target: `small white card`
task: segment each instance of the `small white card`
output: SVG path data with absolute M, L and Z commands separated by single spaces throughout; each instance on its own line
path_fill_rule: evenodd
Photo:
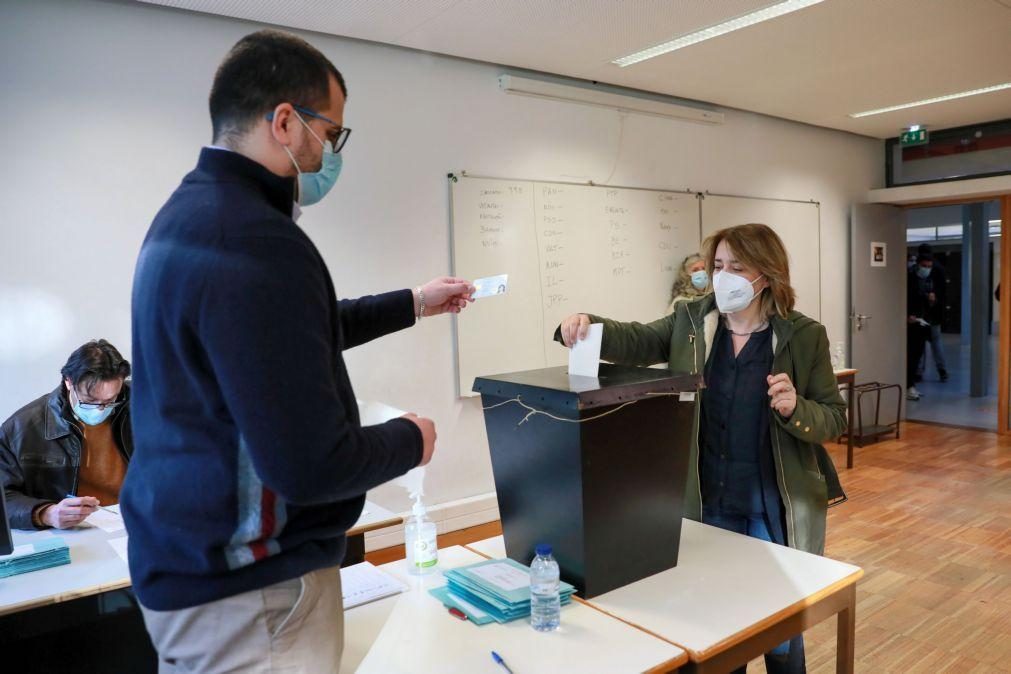
M 472 297 L 476 299 L 505 294 L 507 292 L 508 280 L 508 274 L 503 274 L 474 280 L 473 284 L 476 290 Z
M 578 341 L 570 348 L 568 374 L 577 376 L 598 377 L 603 329 L 602 322 L 590 325 L 585 339 Z
M 469 572 L 487 582 L 506 591 L 510 591 L 530 587 L 530 574 L 506 563 L 497 563 L 489 564 L 469 569 Z

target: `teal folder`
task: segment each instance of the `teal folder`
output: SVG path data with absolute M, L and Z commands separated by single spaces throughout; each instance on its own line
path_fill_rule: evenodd
M 0 578 L 12 576 L 71 563 L 69 549 L 62 538 L 54 537 L 35 542 L 14 547 L 13 554 L 0 556 Z
M 446 588 L 429 591 L 446 604 L 445 598 L 458 598 L 478 609 L 479 615 L 486 614 L 496 622 L 503 623 L 530 616 L 529 568 L 510 559 L 484 561 L 444 572 L 447 582 Z M 575 589 L 571 584 L 561 582 L 559 587 L 560 601 L 564 605 L 570 602 Z M 482 618 L 477 624 L 485 624 L 491 620 Z M 470 613 L 461 606 L 455 606 L 466 612 L 470 618 Z

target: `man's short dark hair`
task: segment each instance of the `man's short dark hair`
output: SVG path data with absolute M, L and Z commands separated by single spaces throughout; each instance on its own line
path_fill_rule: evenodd
M 111 343 L 103 339 L 88 341 L 72 353 L 61 370 L 61 375 L 68 380 L 79 390 L 83 390 L 89 395 L 99 382 L 127 378 L 131 372 L 131 366 Z
M 285 102 L 318 110 L 329 103 L 329 76 L 333 75 L 346 98 L 347 89 L 342 75 L 322 53 L 301 38 L 280 31 L 264 30 L 245 36 L 230 50 L 216 72 L 209 99 L 209 105 L 215 142 L 243 136 L 252 126 L 280 104 Z

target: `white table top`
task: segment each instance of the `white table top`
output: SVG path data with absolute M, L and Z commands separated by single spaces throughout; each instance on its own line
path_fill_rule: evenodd
M 490 653 L 494 649 L 516 673 L 575 671 L 640 672 L 662 665 L 672 669 L 686 661 L 686 653 L 680 648 L 649 635 L 586 605 L 573 603 L 563 608 L 560 629 L 551 633 L 536 633 L 525 620 L 480 626 L 453 618 L 438 600 L 428 594 L 429 589 L 444 585 L 442 573 L 418 577 L 409 575 L 403 560 L 379 567 L 409 585 L 409 592 L 345 611 L 345 645 L 342 666 L 342 672 L 394 674 L 424 674 L 429 672 L 443 674 L 504 671 L 493 663 Z M 439 568 L 452 568 L 483 560 L 481 556 L 460 546 L 439 550 Z
M 47 530 L 35 532 L 12 530 L 15 546 L 53 537 L 61 537 L 69 547 L 71 563 L 56 567 L 0 579 L 0 616 L 40 606 L 66 601 L 130 586 L 129 572 L 126 564 L 106 541 L 113 538 L 120 538 L 126 535 L 125 531 L 108 533 L 98 528 L 88 527 L 61 531 Z
M 686 519 L 683 523 L 678 566 L 588 600 L 591 605 L 681 646 L 700 657 L 720 651 L 748 634 L 760 622 L 785 611 L 789 614 L 800 610 L 831 589 L 856 582 L 863 572 L 859 567 L 737 534 Z M 506 556 L 502 535 L 467 546 L 494 559 Z
M 347 535 L 350 536 L 362 534 L 366 532 L 403 523 L 403 518 L 399 515 L 376 504 L 370 501 L 366 501 L 363 511 L 354 526 L 348 530 Z
M 32 531 L 12 530 L 13 541 L 15 546 L 55 536 L 62 537 L 70 549 L 71 564 L 0 579 L 0 615 L 3 615 L 128 587 L 131 583 L 127 565 L 106 541 L 110 539 L 126 536 L 126 531 L 108 533 L 94 526 L 73 529 Z M 402 522 L 399 516 L 367 500 L 362 516 L 348 534 L 362 533 L 371 529 Z

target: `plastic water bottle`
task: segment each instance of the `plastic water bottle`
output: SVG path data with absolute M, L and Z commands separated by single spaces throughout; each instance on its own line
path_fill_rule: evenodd
M 837 369 L 845 369 L 845 350 L 843 341 L 837 341 L 835 350 L 833 366 Z
M 552 556 L 552 549 L 550 545 L 540 544 L 536 546 L 536 556 L 530 565 L 531 625 L 535 630 L 544 632 L 556 630 L 560 623 L 559 566 Z

